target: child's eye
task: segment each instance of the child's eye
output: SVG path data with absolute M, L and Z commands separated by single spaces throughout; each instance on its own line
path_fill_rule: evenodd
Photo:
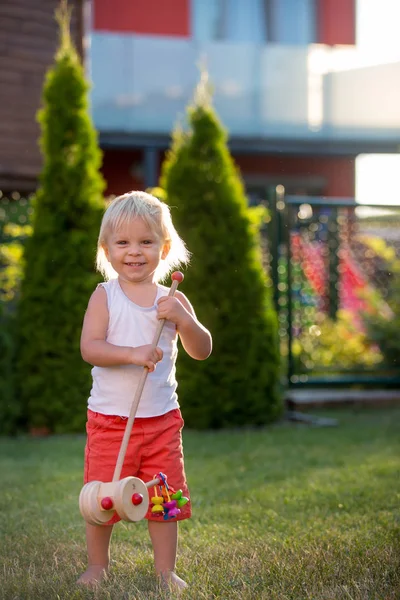
M 144 245 L 148 245 L 152 243 L 152 240 L 143 240 L 143 242 L 142 242 Z
M 117 245 L 125 245 L 127 242 L 124 240 L 119 240 L 118 242 L 117 240 Z

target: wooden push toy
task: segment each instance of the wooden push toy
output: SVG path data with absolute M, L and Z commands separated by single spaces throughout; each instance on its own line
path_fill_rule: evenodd
M 148 373 L 148 368 L 145 366 L 132 404 L 121 445 L 112 481 L 105 483 L 98 481 L 89 482 L 82 488 L 79 498 L 80 511 L 85 521 L 93 525 L 99 525 L 107 523 L 116 512 L 122 520 L 133 522 L 139 521 L 145 517 L 149 507 L 149 498 L 148 489 L 154 486 L 155 494 L 152 500 L 152 512 L 158 514 L 165 519 L 174 518 L 180 512 L 180 508 L 189 500 L 183 496 L 180 490 L 170 496 L 166 476 L 162 473 L 155 475 L 153 480 L 145 483 L 139 478 L 130 476 L 120 480 L 121 472 L 132 428 L 134 420 Z M 179 283 L 183 281 L 184 275 L 178 271 L 172 274 L 173 281 L 168 295 L 173 297 Z M 152 344 L 153 349 L 157 346 L 165 321 L 164 319 L 159 322 Z M 160 490 L 160 497 L 157 493 L 157 485 Z

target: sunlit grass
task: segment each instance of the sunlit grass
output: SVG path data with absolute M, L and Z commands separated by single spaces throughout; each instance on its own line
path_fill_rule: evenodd
M 263 429 L 222 432 L 185 432 L 186 467 L 192 496 L 193 518 L 181 524 L 178 573 L 191 584 L 181 598 L 199 599 L 338 600 L 398 600 L 400 596 L 400 409 L 334 413 L 339 419 L 339 427 L 320 428 L 284 423 Z M 108 582 L 95 592 L 76 589 L 74 582 L 86 564 L 84 529 L 78 506 L 78 498 L 82 483 L 84 437 L 79 436 L 38 439 L 0 439 L 1 508 L 0 533 L 0 598 L 10 600 L 97 598 L 115 600 L 150 600 L 163 597 L 158 589 L 153 575 L 152 554 L 145 523 L 117 525 L 112 544 L 112 571 Z

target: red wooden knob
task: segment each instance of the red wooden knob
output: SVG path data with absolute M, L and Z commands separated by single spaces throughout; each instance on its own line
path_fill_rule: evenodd
M 132 496 L 132 502 L 134 506 L 140 505 L 143 501 L 143 495 L 139 493 L 134 493 Z
M 177 271 L 173 273 L 172 272 L 171 279 L 174 280 L 178 281 L 178 283 L 181 283 L 183 281 L 184 277 L 183 273 Z
M 104 497 L 101 501 L 101 507 L 105 510 L 111 510 L 113 507 L 113 500 L 110 498 L 112 497 Z

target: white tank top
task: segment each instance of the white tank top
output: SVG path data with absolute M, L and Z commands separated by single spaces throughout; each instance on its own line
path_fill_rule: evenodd
M 160 297 L 168 295 L 170 289 L 158 284 L 155 304 L 150 307 L 141 307 L 132 302 L 124 293 L 117 278 L 100 285 L 106 290 L 109 315 L 109 323 L 106 337 L 106 341 L 114 345 L 135 347 L 152 343 L 158 323 L 156 302 Z M 154 372 L 148 374 L 136 415 L 138 417 L 149 417 L 158 416 L 179 407 L 176 391 L 177 386 L 175 365 L 177 356 L 177 333 L 175 324 L 166 320 L 158 345 L 163 350 L 163 359 L 158 363 Z M 143 366 L 131 365 L 123 365 L 111 367 L 92 367 L 93 384 L 88 402 L 88 409 L 104 414 L 128 417 L 137 386 L 143 370 Z

